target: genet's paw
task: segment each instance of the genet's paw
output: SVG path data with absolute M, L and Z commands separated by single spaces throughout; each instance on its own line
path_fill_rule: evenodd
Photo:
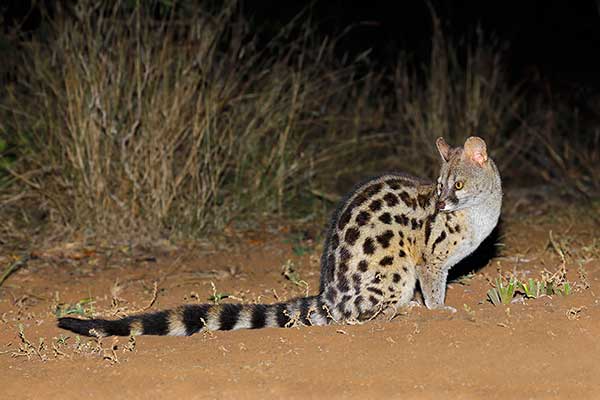
M 429 309 L 432 310 L 444 311 L 449 312 L 453 314 L 457 312 L 456 308 L 442 304 L 438 304 L 440 305 L 436 305 L 428 306 Z

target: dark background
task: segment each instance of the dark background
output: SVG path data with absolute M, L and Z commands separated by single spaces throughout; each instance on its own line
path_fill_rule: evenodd
M 472 35 L 479 26 L 489 36 L 493 36 L 506 45 L 510 76 L 516 80 L 538 80 L 551 83 L 558 90 L 575 90 L 585 93 L 599 90 L 600 84 L 600 0 L 525 0 L 521 1 L 439 0 L 428 3 L 423 0 L 395 1 L 389 0 L 316 0 L 311 1 L 245 0 L 240 3 L 241 10 L 252 20 L 252 27 L 265 41 L 301 11 L 314 22 L 319 32 L 325 35 L 336 35 L 349 27 L 340 44 L 340 54 L 355 54 L 370 48 L 373 61 L 382 66 L 391 65 L 403 51 L 418 60 L 428 57 L 431 34 L 431 19 L 430 4 L 443 22 L 444 28 L 456 38 Z M 3 0 L 0 5 L 5 31 L 19 23 L 23 31 L 39 29 L 41 7 L 52 9 L 57 1 Z M 180 1 L 190 7 L 205 6 L 208 2 Z M 222 1 L 212 1 L 212 7 L 220 7 Z
M 575 85 L 582 89 L 599 89 L 600 82 L 600 2 L 593 0 L 546 0 L 502 1 L 451 0 L 430 2 L 442 21 L 445 29 L 457 38 L 472 35 L 477 27 L 481 27 L 484 32 L 507 44 L 511 76 L 515 79 L 526 79 L 534 75 L 539 79 L 546 79 L 559 86 Z M 345 51 L 358 52 L 368 48 L 373 48 L 373 58 L 384 65 L 392 63 L 402 50 L 410 53 L 420 60 L 428 56 L 431 33 L 431 15 L 428 3 L 422 0 L 399 1 L 379 0 L 324 0 L 311 2 L 299 1 L 248 0 L 244 4 L 245 13 L 252 16 L 257 26 L 266 30 L 273 30 L 280 24 L 290 19 L 305 7 L 310 6 L 310 12 L 322 32 L 331 34 L 349 26 L 353 27 L 342 42 Z

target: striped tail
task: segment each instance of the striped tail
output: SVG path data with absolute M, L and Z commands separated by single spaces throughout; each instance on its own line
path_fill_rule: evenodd
M 291 327 L 297 324 L 312 325 L 327 325 L 331 320 L 329 313 L 318 295 L 317 296 L 293 299 L 286 302 L 268 305 L 264 304 L 227 304 L 213 305 L 207 304 L 182 306 L 175 309 L 129 316 L 118 320 L 94 319 L 85 320 L 69 317 L 63 317 L 58 320 L 58 327 L 86 336 L 97 336 L 166 335 L 184 336 L 193 334 L 203 329 L 212 330 L 255 329 L 270 327 Z

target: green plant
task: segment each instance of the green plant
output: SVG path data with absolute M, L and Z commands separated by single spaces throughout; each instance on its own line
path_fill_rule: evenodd
M 92 315 L 94 311 L 93 307 L 94 299 L 90 297 L 91 298 L 85 298 L 80 300 L 76 303 L 72 304 L 58 304 L 54 312 L 56 317 L 59 318 L 70 315 L 74 315 L 87 316 Z
M 208 297 L 208 300 L 214 303 L 214 304 L 218 304 L 222 301 L 221 300 L 225 299 L 229 297 L 229 294 L 225 293 L 216 293 Z
M 287 260 L 285 264 L 283 265 L 282 269 L 282 273 L 284 277 L 296 285 L 304 288 L 308 289 L 309 285 L 305 280 L 301 279 L 299 274 L 295 267 L 295 266 L 292 260 Z
M 211 280 L 210 285 L 211 283 L 212 294 L 207 299 L 215 304 L 218 304 L 224 299 L 231 297 L 231 295 L 227 293 L 219 292 L 217 290 L 215 284 Z
M 544 283 L 540 281 L 535 280 L 530 277 L 527 282 L 518 282 L 518 290 L 522 292 L 527 298 L 537 298 L 546 293 L 546 287 Z
M 495 287 L 487 291 L 488 298 L 495 306 L 503 304 L 505 305 L 509 304 L 513 298 L 515 294 L 515 290 L 517 286 L 517 280 L 513 277 L 511 277 L 508 282 L 506 282 L 500 278 L 496 278 Z
M 530 277 L 525 283 L 512 276 L 507 282 L 501 278 L 496 278 L 495 287 L 487 291 L 487 296 L 490 302 L 494 305 L 509 304 L 513 298 L 517 293 L 521 293 L 527 298 L 535 299 L 545 295 L 548 296 L 556 295 L 567 296 L 572 293 L 572 287 L 570 282 L 566 279 L 560 270 L 550 277 L 546 276 L 540 280 L 536 280 Z
M 563 296 L 567 296 L 571 294 L 572 290 L 571 285 L 569 282 L 564 282 L 561 287 L 555 289 L 554 292 L 555 293 Z

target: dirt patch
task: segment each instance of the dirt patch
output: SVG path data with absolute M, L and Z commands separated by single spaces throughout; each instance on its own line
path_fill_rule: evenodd
M 254 232 L 232 233 L 213 244 L 192 243 L 175 247 L 165 246 L 151 249 L 64 243 L 40 252 L 0 287 L 0 358 L 2 398 L 83 398 L 297 398 L 503 398 L 515 396 L 530 398 L 589 398 L 600 391 L 600 302 L 596 292 L 600 278 L 600 240 L 596 221 L 568 207 L 559 215 L 526 217 L 527 213 L 505 215 L 501 234 L 487 244 L 491 247 L 461 267 L 461 273 L 479 267 L 476 272 L 449 284 L 447 303 L 459 311 L 454 314 L 412 308 L 391 321 L 373 321 L 360 325 L 204 333 L 188 337 L 105 338 L 101 341 L 77 337 L 55 327 L 55 313 L 94 314 L 114 317 L 141 310 L 167 308 L 182 303 L 215 301 L 270 302 L 318 290 L 320 245 L 282 226 Z M 544 270 L 554 272 L 564 263 L 572 291 L 569 295 L 542 296 L 531 300 L 517 295 L 509 305 L 492 306 L 486 295 L 496 277 L 510 275 L 538 279 Z M 282 267 L 292 263 L 301 281 L 292 282 L 282 275 Z M 5 251 L 0 256 L 2 268 L 11 263 L 15 254 Z M 562 256 L 550 242 L 550 231 L 557 246 L 564 252 Z

